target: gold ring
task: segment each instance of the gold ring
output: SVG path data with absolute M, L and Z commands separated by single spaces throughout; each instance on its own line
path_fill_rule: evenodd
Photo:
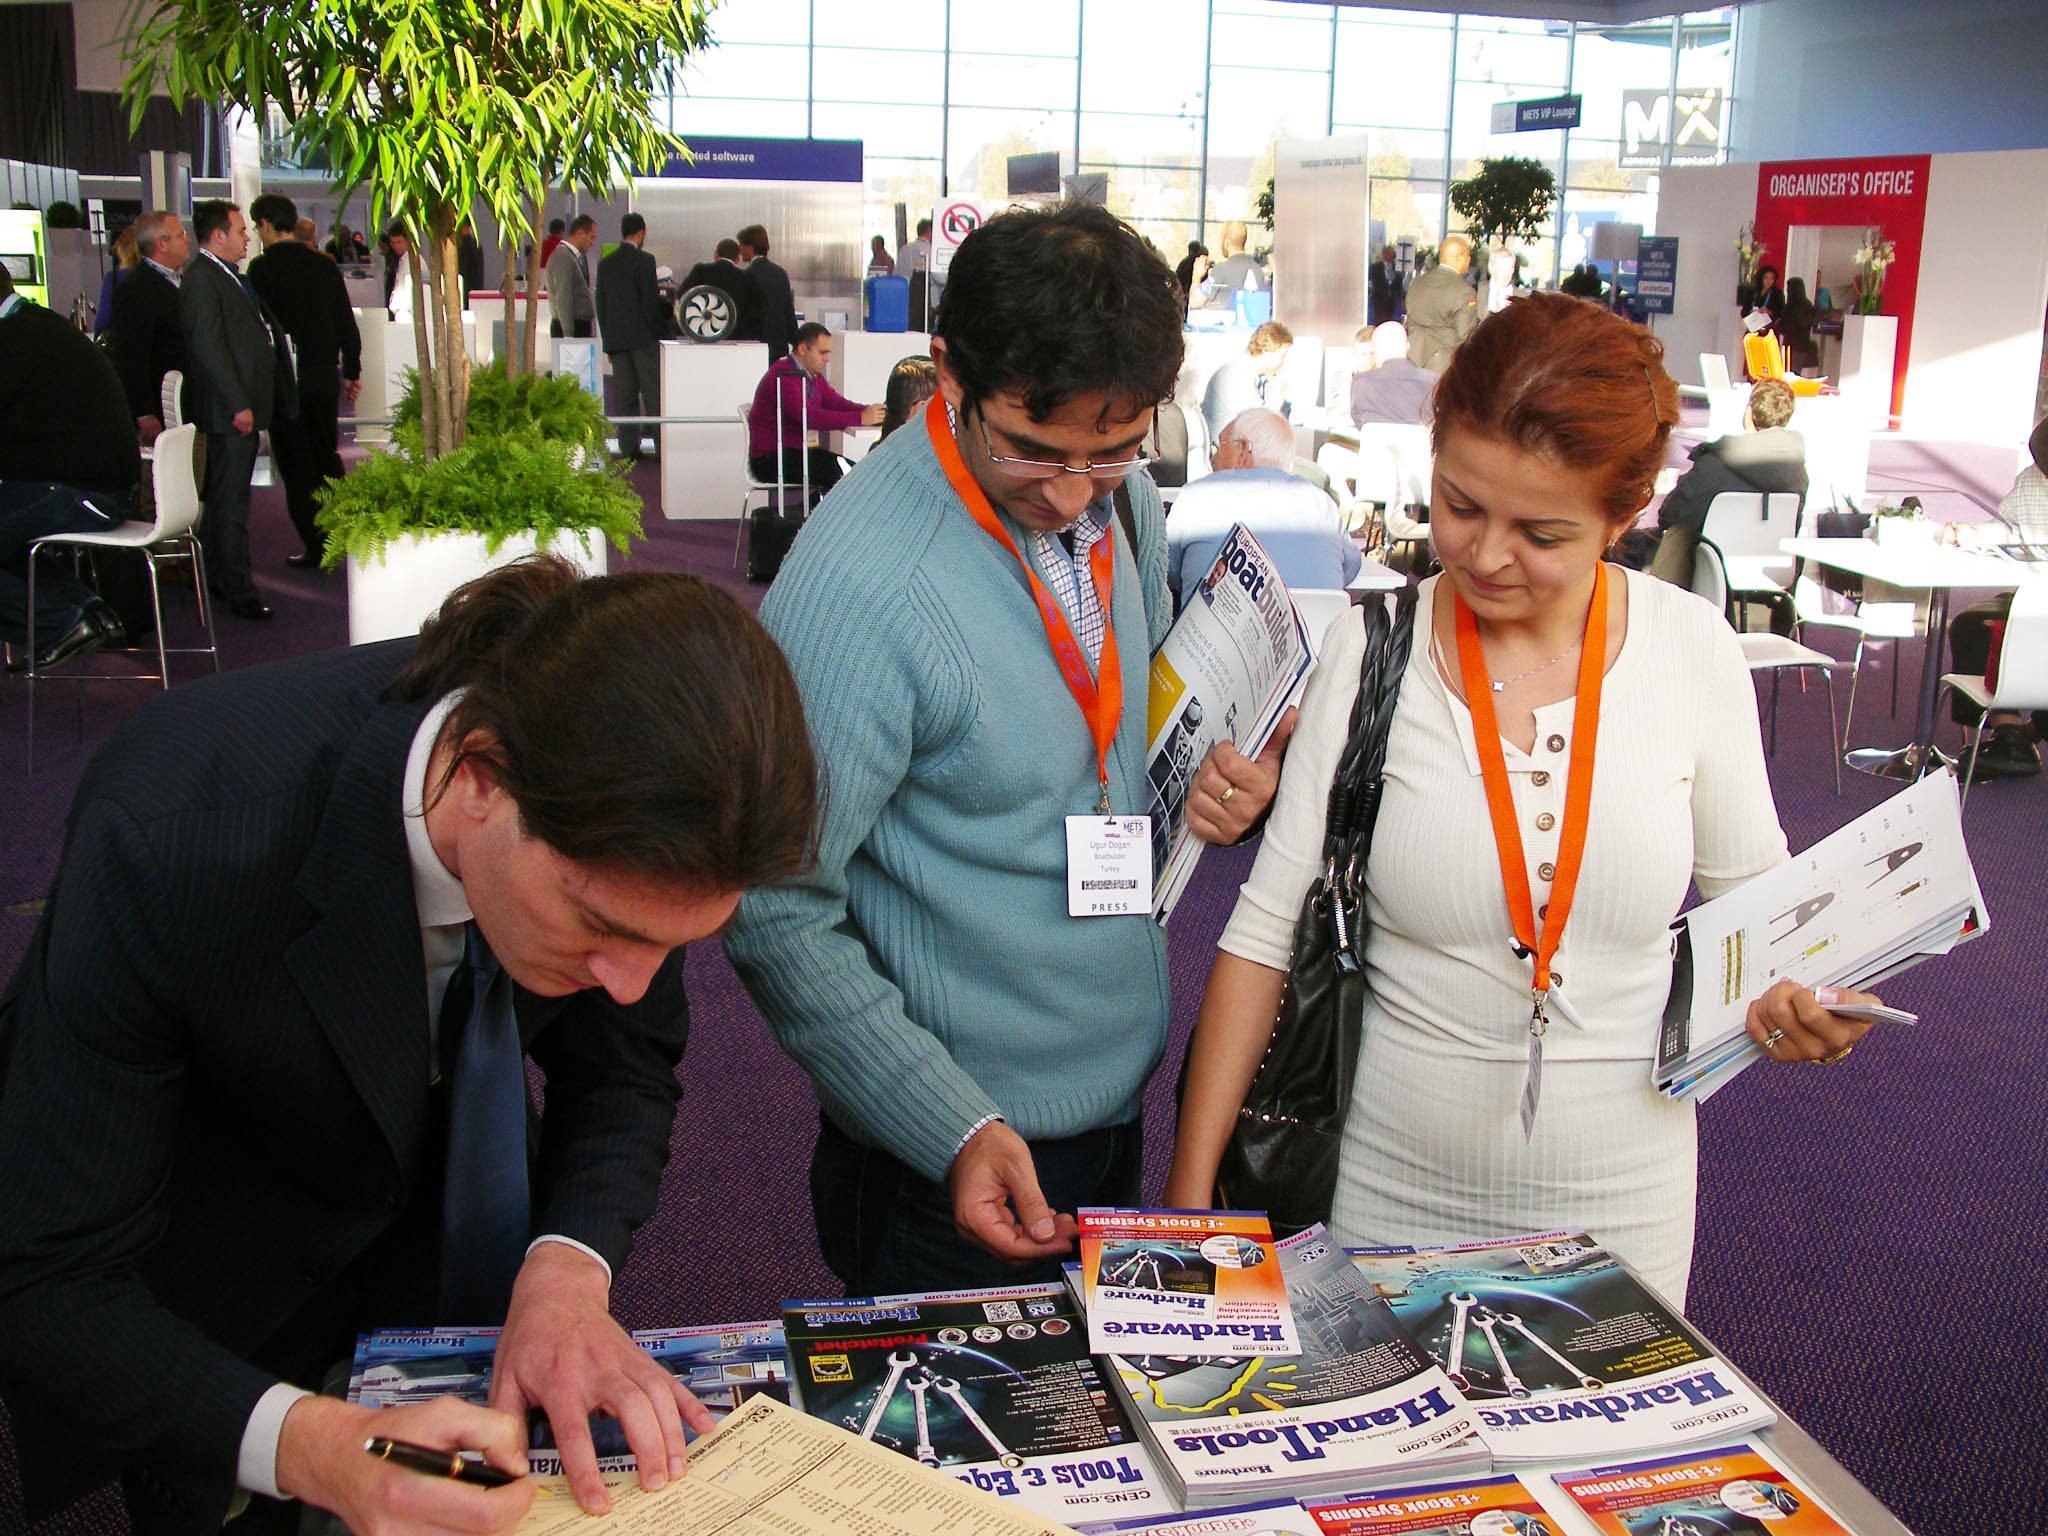
M 1218 798 L 1219 806 L 1227 805 L 1235 790 L 1236 786 L 1233 784 L 1227 786 Z
M 1817 1059 L 1817 1064 L 1828 1065 L 1836 1064 L 1847 1058 L 1853 1049 L 1853 1043 L 1843 1047 L 1838 1051 Z

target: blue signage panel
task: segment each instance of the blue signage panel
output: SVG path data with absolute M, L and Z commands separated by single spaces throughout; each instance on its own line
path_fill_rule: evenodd
M 1582 96 L 1574 94 L 1536 100 L 1498 102 L 1493 105 L 1491 129 L 1495 134 L 1503 133 L 1567 129 L 1579 127 L 1581 119 Z
M 1638 244 L 1636 296 L 1638 307 L 1647 314 L 1675 314 L 1675 277 L 1679 238 L 1644 236 Z
M 692 159 L 673 154 L 656 174 L 667 179 L 722 179 L 760 181 L 863 183 L 864 177 L 864 141 L 844 140 L 691 137 L 687 139 Z

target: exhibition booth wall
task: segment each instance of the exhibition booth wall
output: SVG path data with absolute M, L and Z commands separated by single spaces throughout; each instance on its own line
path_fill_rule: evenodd
M 1671 169 L 1665 173 L 1655 232 L 1679 238 L 1675 312 L 1654 321 L 1672 371 L 1682 382 L 1701 384 L 1700 353 L 1722 353 L 1740 373 L 1735 234 L 1750 222 L 1768 248 L 1764 259 L 1790 276 L 1805 275 L 1787 255 L 1818 263 L 1821 231 L 1874 226 L 1897 247 L 1897 259 L 1886 275 L 1881 313 L 1897 322 L 1891 407 L 1902 429 L 1918 436 L 2010 445 L 2022 444 L 2039 414 L 2048 277 L 2048 148 L 1977 153 L 1845 158 Z M 1851 271 L 1825 272 L 1838 307 L 1849 308 Z

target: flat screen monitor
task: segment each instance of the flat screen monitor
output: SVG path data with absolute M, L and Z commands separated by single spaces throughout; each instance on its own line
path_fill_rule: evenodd
M 1056 152 L 1009 156 L 1007 162 L 1008 180 L 1007 193 L 1012 196 L 1031 194 L 1060 194 L 1060 155 Z

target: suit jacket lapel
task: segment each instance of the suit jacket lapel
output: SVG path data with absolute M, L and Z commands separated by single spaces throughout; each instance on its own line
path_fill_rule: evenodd
M 412 738 L 431 701 L 379 707 L 350 746 L 331 784 L 323 818 L 294 886 L 323 916 L 287 949 L 286 962 L 354 1085 L 392 1147 L 403 1180 L 417 1168 L 426 1127 L 426 1086 L 430 1071 L 425 966 L 401 813 L 404 768 Z

